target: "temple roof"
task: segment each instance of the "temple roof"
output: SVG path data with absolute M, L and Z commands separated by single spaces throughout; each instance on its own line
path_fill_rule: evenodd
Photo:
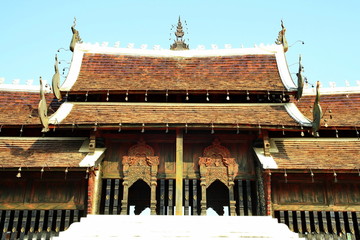
M 52 115 L 50 119 L 50 123 L 67 124 L 87 124 L 91 125 L 96 124 L 139 124 L 186 124 L 206 124 L 207 127 L 210 124 L 230 124 L 246 126 L 274 126 L 278 127 L 285 126 L 311 126 L 310 121 L 301 114 L 293 103 L 261 104 L 202 104 L 180 103 L 125 103 L 71 102 L 65 102 L 59 109 L 56 114 Z
M 55 138 L 45 137 L 41 138 L 31 137 L 0 137 L 0 166 L 4 168 L 21 167 L 27 168 L 42 167 L 70 167 L 79 167 L 94 166 L 94 164 L 100 157 L 104 151 L 104 149 L 99 149 L 93 154 L 88 155 L 88 142 L 86 138 Z
M 270 150 L 271 157 L 265 157 L 263 154 L 263 150 L 258 148 L 254 150 L 257 154 L 264 167 L 270 169 L 310 169 L 314 170 L 319 169 L 331 170 L 335 169 L 352 170 L 360 169 L 360 163 L 359 159 L 360 153 L 360 141 L 356 138 L 275 138 L 270 140 L 271 145 Z
M 261 91 L 296 92 L 297 89 L 290 76 L 282 46 L 276 45 L 252 48 L 199 50 L 200 49 L 182 51 L 137 49 L 101 47 L 87 44 L 77 44 L 74 53 L 72 62 L 68 76 L 60 90 L 64 92 L 80 92 L 84 93 L 88 91 L 103 92 L 147 91 L 184 91 L 188 90 L 195 91 L 224 91 L 228 90 L 247 91 Z
M 12 91 L 0 90 L 0 125 L 39 125 L 40 121 L 38 115 L 38 111 L 37 111 L 40 98 L 39 91 Z M 47 93 L 46 96 L 48 106 L 50 105 L 53 112 L 57 109 L 60 104 L 55 99 L 53 102 L 53 93 Z M 53 113 L 50 109 L 49 114 Z
M 326 123 L 328 128 L 341 127 L 349 127 L 353 128 L 356 126 L 360 128 L 360 91 L 356 92 L 352 91 L 346 92 L 329 92 L 321 93 L 320 98 L 320 104 L 323 112 L 323 116 L 321 122 L 322 129 L 326 129 Z M 297 106 L 304 115 L 310 119 L 312 119 L 312 109 L 315 97 L 315 95 L 311 93 L 303 96 L 297 104 Z

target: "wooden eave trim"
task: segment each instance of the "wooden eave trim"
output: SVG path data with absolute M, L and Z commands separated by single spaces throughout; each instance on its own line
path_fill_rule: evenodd
M 0 210 L 84 210 L 85 208 L 85 204 L 83 203 L 77 203 L 73 201 L 68 201 L 70 202 L 60 203 L 0 203 Z
M 284 125 L 284 129 L 282 125 L 261 125 L 260 129 L 257 124 L 252 125 L 236 124 L 218 124 L 214 123 L 214 130 L 232 130 L 236 131 L 237 129 L 244 130 L 258 131 L 261 130 L 277 131 L 281 130 L 288 131 L 300 132 L 301 127 L 300 125 L 288 126 Z M 147 130 L 162 130 L 166 129 L 166 123 L 152 124 L 145 124 L 144 126 L 140 123 L 132 124 L 134 123 L 121 123 L 121 130 L 137 130 L 143 127 Z M 188 123 L 168 123 L 169 125 L 168 130 L 174 130 L 180 128 L 180 129 L 199 130 L 208 130 L 212 128 L 211 123 L 197 124 Z M 54 128 L 59 129 L 84 129 L 95 130 L 95 122 L 92 124 L 83 124 L 76 122 L 74 127 L 72 124 L 68 124 L 50 125 L 49 128 L 52 129 Z M 98 121 L 96 127 L 97 131 L 102 130 L 115 130 L 119 129 L 119 123 L 113 124 L 115 123 L 104 124 Z M 185 128 L 185 124 L 189 125 Z M 304 128 L 305 130 L 308 128 L 304 127 Z
M 278 174 L 282 177 L 285 172 L 288 174 L 288 173 L 301 174 L 306 174 L 310 179 L 310 175 L 312 171 L 315 174 L 329 174 L 333 175 L 334 174 L 334 170 L 337 174 L 339 173 L 350 174 L 354 174 L 360 177 L 360 174 L 359 169 L 353 169 L 355 168 L 349 169 L 338 169 L 334 168 L 330 169 L 319 169 L 313 168 L 315 169 L 305 168 L 280 168 L 276 169 L 266 169 L 267 171 L 268 172 L 272 174 Z M 359 163 L 359 167 L 360 169 L 360 165 Z
M 291 204 L 286 205 L 276 204 L 272 204 L 272 207 L 273 211 L 344 211 L 342 212 L 348 211 L 355 212 L 360 211 L 360 205 L 323 205 L 319 204 L 317 205 L 311 204 L 313 205 L 303 204 Z
M 295 96 L 298 91 L 291 90 L 287 90 L 284 86 L 284 90 L 250 90 L 252 89 L 244 90 L 232 90 L 231 88 L 227 89 L 215 89 L 217 90 L 209 89 L 210 90 L 202 89 L 179 89 L 175 90 L 167 89 L 159 90 L 143 89 L 144 90 L 135 89 L 110 90 L 101 89 L 99 90 L 77 91 L 61 91 L 63 96 L 67 95 L 83 95 L 87 94 L 96 95 L 106 95 L 109 90 L 109 94 L 125 95 L 127 91 L 129 95 L 136 94 L 143 94 L 147 91 L 148 94 L 157 95 L 155 94 L 161 95 L 165 95 L 167 91 L 169 95 L 170 94 L 177 94 L 186 95 L 186 91 L 187 92 L 192 95 L 195 94 L 205 94 L 208 92 L 211 94 L 227 94 L 227 90 L 231 95 L 247 95 L 248 91 L 250 95 L 267 94 L 270 92 L 270 94 L 282 94 L 284 93 L 288 95 Z
M 69 172 L 82 172 L 87 170 L 88 168 L 89 167 L 71 166 L 56 167 L 46 166 L 45 164 L 44 168 L 44 172 L 46 173 L 53 172 L 64 172 L 65 169 L 68 169 Z M 28 167 L 23 165 L 15 166 L 15 163 L 13 167 L 2 167 L 0 163 L 0 172 L 4 171 L 5 172 L 18 172 L 19 167 L 21 167 L 23 169 L 20 171 L 25 172 L 40 172 L 42 168 L 43 167 Z M 96 170 L 96 168 L 90 167 L 91 168 Z M 16 179 L 15 177 L 14 175 L 14 179 Z

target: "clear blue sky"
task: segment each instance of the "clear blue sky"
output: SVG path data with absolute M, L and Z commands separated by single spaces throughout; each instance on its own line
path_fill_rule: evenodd
M 305 75 L 312 84 L 319 80 L 327 87 L 330 81 L 336 82 L 338 86 L 344 86 L 347 79 L 353 87 L 360 78 L 360 0 L 336 0 L 268 1 L 232 0 L 183 1 L 107 0 L 96 1 L 70 0 L 55 1 L 25 0 L 8 1 L 2 0 L 0 4 L 0 77 L 4 77 L 9 84 L 13 79 L 21 79 L 21 84 L 32 78 L 37 85 L 39 75 L 50 82 L 53 72 L 54 57 L 60 47 L 68 48 L 71 37 L 71 27 L 75 15 L 77 19 L 77 27 L 84 42 L 109 42 L 110 47 L 118 40 L 123 48 L 129 43 L 134 43 L 137 49 L 142 44 L 147 44 L 151 47 L 157 44 L 166 49 L 172 43 L 169 39 L 171 25 L 177 23 L 178 16 L 187 21 L 188 35 L 190 48 L 195 48 L 199 45 L 204 45 L 208 50 L 213 43 L 223 48 L 224 44 L 230 44 L 234 47 L 253 47 L 255 43 L 273 44 L 280 29 L 280 22 L 282 18 L 287 30 L 287 38 L 290 45 L 298 40 L 305 41 L 304 46 L 298 43 L 291 47 L 286 55 L 292 74 L 297 71 L 298 54 L 302 55 Z M 71 53 L 62 51 L 58 54 L 60 60 L 71 61 Z M 66 67 L 65 62 L 60 68 Z

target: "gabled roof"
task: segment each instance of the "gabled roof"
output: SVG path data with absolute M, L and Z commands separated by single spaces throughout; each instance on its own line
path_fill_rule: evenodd
M 264 168 L 273 169 L 308 169 L 317 170 L 315 169 L 330 170 L 336 169 L 343 170 L 356 170 L 360 168 L 360 141 L 356 138 L 275 138 L 270 140 L 271 144 L 270 151 L 271 156 L 269 157 L 264 156 L 263 149 L 255 148 L 258 157 Z
M 333 91 L 337 89 L 333 89 L 332 91 L 325 91 L 320 89 L 320 104 L 323 112 L 323 116 L 321 120 L 321 125 L 323 129 L 326 129 L 326 123 L 328 128 L 341 127 L 348 127 L 353 128 L 356 126 L 360 129 L 360 89 L 353 88 L 358 91 Z M 308 91 L 300 100 L 296 105 L 303 114 L 310 119 L 312 119 L 312 109 L 315 97 L 314 93 Z
M 0 166 L 3 168 L 24 167 L 24 169 L 38 167 L 70 167 L 81 167 L 94 166 L 95 162 L 99 161 L 105 149 L 97 149 L 94 154 L 88 154 L 88 142 L 86 138 L 55 138 L 45 137 L 41 138 L 31 137 L 0 137 Z
M 262 126 L 260 127 L 273 126 L 280 128 L 283 126 L 299 127 L 300 125 L 307 126 L 311 126 L 311 123 L 296 109 L 295 105 L 291 103 L 263 104 L 201 104 L 179 103 L 109 103 L 85 102 L 81 103 L 77 102 L 65 102 L 59 109 L 50 119 L 50 123 L 63 125 L 82 124 L 87 125 L 102 124 L 106 125 L 131 124 L 186 124 L 205 124 L 207 127 L 210 124 L 228 124 L 246 126 Z
M 233 49 L 198 50 L 175 51 L 160 49 L 162 50 L 132 49 L 101 47 L 84 44 L 77 44 L 74 53 L 72 62 L 68 76 L 60 90 L 64 92 L 104 92 L 108 91 L 112 92 L 139 91 L 184 91 L 188 90 L 195 91 L 224 91 L 229 90 L 246 91 L 295 92 L 297 89 L 290 76 L 282 46 L 276 45 L 264 47 Z
M 40 121 L 38 115 L 38 106 L 40 98 L 39 91 L 14 91 L 4 90 L 0 89 L 0 125 L 40 125 Z M 53 94 L 49 92 L 46 96 L 48 107 L 52 103 L 49 112 L 48 110 L 50 116 L 58 107 L 60 103 L 53 99 Z

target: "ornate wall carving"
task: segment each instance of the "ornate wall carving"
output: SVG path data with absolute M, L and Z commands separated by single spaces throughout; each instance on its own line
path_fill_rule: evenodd
M 150 186 L 151 190 L 151 195 L 150 204 L 151 214 L 156 214 L 156 194 L 157 176 L 159 161 L 159 157 L 154 155 L 154 151 L 152 147 L 148 145 L 141 139 L 137 144 L 129 148 L 127 156 L 123 156 L 122 162 L 123 166 L 124 182 L 123 181 L 124 191 L 122 203 L 122 214 L 127 214 L 128 200 L 128 190 L 137 180 L 141 179 Z
M 230 151 L 225 147 L 221 145 L 219 140 L 215 139 L 211 146 L 206 147 L 203 152 L 203 156 L 199 158 L 199 162 L 201 178 L 202 193 L 201 208 L 201 214 L 204 215 L 206 214 L 207 203 L 206 196 L 206 190 L 214 181 L 219 180 L 225 184 L 229 188 L 230 210 L 230 215 L 236 215 L 235 210 L 235 205 L 233 188 L 234 184 L 234 179 L 238 172 L 238 165 L 235 160 L 235 158 L 231 158 Z

